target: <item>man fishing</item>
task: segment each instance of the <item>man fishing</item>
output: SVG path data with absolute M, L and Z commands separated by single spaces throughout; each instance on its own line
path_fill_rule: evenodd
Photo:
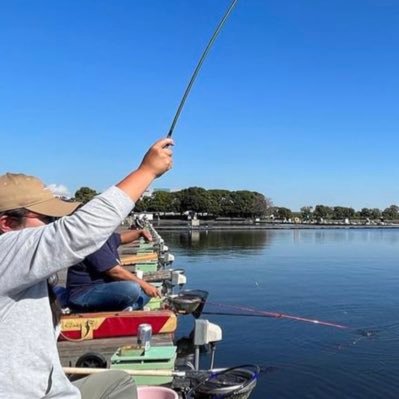
M 148 241 L 152 240 L 150 232 L 144 229 L 130 230 L 119 233 L 113 233 L 101 248 L 88 256 L 81 262 L 68 269 L 67 281 L 68 299 L 68 306 L 72 309 L 79 312 L 134 310 L 141 309 L 147 304 L 151 297 L 159 297 L 160 295 L 156 287 L 139 278 L 134 274 L 124 268 L 120 263 L 118 248 L 121 244 L 127 244 L 137 240 L 141 237 Z
M 54 330 L 48 292 L 47 278 L 56 272 L 74 265 L 101 247 L 129 213 L 149 184 L 172 167 L 172 150 L 168 147 L 174 143 L 171 139 L 161 139 L 148 150 L 139 167 L 117 184 L 74 212 L 78 204 L 58 200 L 37 178 L 21 174 L 6 174 L 0 177 L 0 357 L 0 398 L 39 398 L 87 398 L 91 399 L 109 397 L 121 399 L 132 398 L 133 382 L 124 372 L 111 371 L 102 373 L 93 384 L 90 377 L 80 383 L 80 390 L 69 381 L 62 370 L 57 350 L 57 335 Z

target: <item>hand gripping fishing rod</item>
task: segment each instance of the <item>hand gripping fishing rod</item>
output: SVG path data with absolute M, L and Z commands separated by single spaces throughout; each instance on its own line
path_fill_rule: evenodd
M 223 26 L 231 13 L 236 4 L 239 0 L 233 0 L 230 5 L 225 14 L 219 23 L 201 57 L 194 71 L 182 98 L 181 100 L 174 118 L 167 135 L 167 139 L 171 137 L 178 119 L 195 80 L 209 51 L 216 39 Z

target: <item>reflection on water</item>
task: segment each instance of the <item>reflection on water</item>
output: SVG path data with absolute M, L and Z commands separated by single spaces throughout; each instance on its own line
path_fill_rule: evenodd
M 187 230 L 182 232 L 175 232 L 171 233 L 165 232 L 162 235 L 169 247 L 174 246 L 192 250 L 187 252 L 188 256 L 193 255 L 197 256 L 215 250 L 219 252 L 221 248 L 230 251 L 251 250 L 263 249 L 269 246 L 274 235 L 274 231 L 231 231 L 227 232 L 221 231 L 202 231 L 195 230 L 191 231 Z
M 399 398 L 399 230 L 354 230 L 322 229 L 317 230 L 284 230 L 237 232 L 198 231 L 191 235 L 187 232 L 161 232 L 166 242 L 176 257 L 176 267 L 185 267 L 189 282 L 187 287 L 209 290 L 209 304 L 204 311 L 212 312 L 212 304 L 226 304 L 284 313 L 341 324 L 350 327 L 344 330 L 290 320 L 234 315 L 206 315 L 207 319 L 222 326 L 224 337 L 217 350 L 216 366 L 229 366 L 241 363 L 256 363 L 273 372 L 263 374 L 251 399 L 276 398 L 313 398 L 318 399 L 341 398 Z M 179 326 L 190 333 L 193 319 L 188 316 L 180 319 Z
M 186 230 L 179 232 L 163 232 L 162 234 L 169 245 L 192 250 L 196 252 L 188 252 L 187 255 L 200 255 L 204 251 L 206 252 L 214 250 L 258 250 L 270 247 L 274 239 L 297 243 L 324 244 L 343 243 L 350 244 L 351 242 L 360 243 L 378 242 L 384 245 L 399 245 L 399 231 L 394 229 L 294 229 L 292 230 L 260 230 L 240 231 Z
M 321 243 L 325 242 L 329 243 L 334 242 L 342 242 L 361 241 L 365 242 L 376 241 L 392 244 L 399 244 L 399 236 L 396 229 L 357 229 L 347 229 L 331 229 L 309 230 L 292 230 L 290 233 L 295 241 L 308 241 L 316 243 Z

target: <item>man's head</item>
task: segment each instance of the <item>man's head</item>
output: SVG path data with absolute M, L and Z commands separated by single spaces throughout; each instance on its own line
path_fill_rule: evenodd
M 0 176 L 0 233 L 20 229 L 26 227 L 37 227 L 49 223 L 51 219 L 68 215 L 72 213 L 81 203 L 63 201 L 55 197 L 51 191 L 45 187 L 43 183 L 35 177 L 22 174 L 7 173 L 7 174 Z

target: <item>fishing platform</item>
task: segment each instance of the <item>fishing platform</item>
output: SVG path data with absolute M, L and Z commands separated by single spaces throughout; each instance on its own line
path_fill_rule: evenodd
M 183 290 L 187 280 L 184 269 L 172 269 L 174 258 L 162 238 L 148 221 L 138 227 L 149 229 L 154 240 L 152 243 L 139 242 L 125 247 L 120 262 L 126 269 L 156 286 L 162 294 L 161 298 L 152 298 L 143 310 L 135 311 L 72 313 L 65 308 L 61 318 L 58 348 L 62 365 L 67 375 L 72 377 L 100 372 L 106 369 L 121 369 L 134 376 L 137 386 L 168 386 L 180 398 L 210 398 L 216 395 L 221 398 L 247 398 L 255 387 L 258 374 L 256 365 L 252 371 L 241 367 L 228 369 L 214 369 L 215 342 L 222 340 L 222 331 L 220 327 L 200 318 L 209 293 L 202 290 Z M 175 335 L 179 317 L 191 314 L 194 318 L 194 326 L 190 339 L 192 351 L 189 360 L 179 361 Z M 211 350 L 210 368 L 204 371 L 199 369 L 200 348 L 210 345 Z M 144 325 L 149 325 L 152 333 L 145 346 L 141 342 L 140 333 Z M 155 390 L 151 397 L 157 398 Z M 59 293 L 63 294 L 60 288 Z

